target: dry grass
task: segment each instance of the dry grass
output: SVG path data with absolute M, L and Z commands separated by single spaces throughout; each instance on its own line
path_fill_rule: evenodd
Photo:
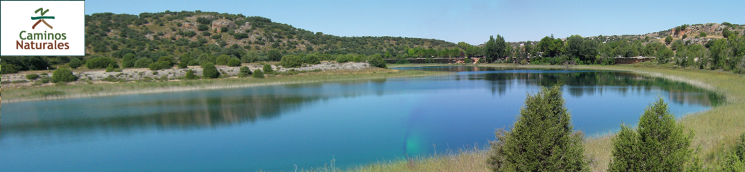
M 703 159 L 705 167 L 712 167 L 716 162 L 719 155 L 726 149 L 735 144 L 735 140 L 745 131 L 745 87 L 745 76 L 719 71 L 688 69 L 672 69 L 668 67 L 662 67 L 651 65 L 617 65 L 613 66 L 571 66 L 570 69 L 608 70 L 628 71 L 687 83 L 726 95 L 727 103 L 713 108 L 707 111 L 688 115 L 680 119 L 678 122 L 695 133 L 693 147 L 700 148 L 698 155 Z M 470 151 L 452 155 L 443 155 L 416 159 L 412 161 L 396 161 L 385 163 L 378 163 L 356 168 L 349 171 L 489 171 L 486 162 L 489 153 L 485 151 Z M 590 167 L 592 171 L 606 171 L 611 158 L 612 139 L 616 133 L 610 133 L 596 137 L 590 138 L 584 141 L 585 149 L 585 155 L 590 161 Z M 480 66 L 503 67 L 546 68 L 568 68 L 565 66 L 529 65 L 525 66 L 517 65 L 489 64 Z M 406 65 L 391 65 L 391 67 L 404 67 L 421 66 L 414 64 Z
M 68 85 L 22 88 L 6 89 L 6 98 L 1 102 L 14 102 L 40 100 L 60 99 L 71 98 L 130 94 L 154 93 L 183 91 L 217 89 L 272 85 L 304 83 L 369 79 L 399 77 L 412 77 L 448 74 L 444 72 L 407 70 L 398 70 L 374 68 L 373 69 L 355 70 L 332 70 L 284 76 L 280 75 L 268 77 L 264 79 L 248 78 L 230 78 L 177 81 L 159 82 L 135 82 L 121 83 Z

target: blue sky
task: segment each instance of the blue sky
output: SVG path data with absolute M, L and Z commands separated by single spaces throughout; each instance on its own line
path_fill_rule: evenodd
M 538 40 L 545 36 L 566 37 L 575 34 L 586 36 L 634 34 L 642 34 L 669 29 L 682 24 L 713 23 L 729 22 L 739 24 L 745 24 L 745 1 L 740 0 L 730 1 L 709 0 L 705 1 L 648 1 L 626 0 L 619 1 L 577 0 L 562 1 L 546 0 L 534 0 L 486 1 L 474 0 L 446 1 L 442 0 L 412 1 L 385 0 L 367 1 L 332 0 L 324 1 L 302 0 L 185 0 L 181 1 L 161 0 L 130 0 L 124 1 L 88 0 L 86 4 L 86 14 L 104 12 L 138 14 L 142 12 L 185 11 L 197 10 L 268 17 L 274 22 L 285 23 L 307 30 L 340 36 L 395 36 L 439 39 L 452 42 L 462 41 L 473 44 L 480 44 L 488 40 L 489 35 L 503 35 L 507 41 Z

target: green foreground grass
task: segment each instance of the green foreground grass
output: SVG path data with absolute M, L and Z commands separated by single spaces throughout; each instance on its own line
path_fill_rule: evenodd
M 319 72 L 303 73 L 287 76 L 277 75 L 261 79 L 255 78 L 231 78 L 188 80 L 178 81 L 156 82 L 135 82 L 119 83 L 85 84 L 33 87 L 5 89 L 5 96 L 2 100 L 2 103 L 28 101 L 102 96 L 132 94 L 153 93 L 182 91 L 216 89 L 271 85 L 337 81 L 370 79 L 400 77 L 412 77 L 438 75 L 447 74 L 447 72 L 424 71 L 412 70 L 394 70 L 390 69 L 370 68 L 372 69 L 354 70 L 331 70 Z
M 526 65 L 490 64 L 477 66 L 500 67 L 562 69 L 576 69 L 604 70 L 627 71 L 684 82 L 726 95 L 727 103 L 703 112 L 687 115 L 677 121 L 695 133 L 694 139 L 692 143 L 694 148 L 698 148 L 698 154 L 704 162 L 704 167 L 714 167 L 719 159 L 719 155 L 734 144 L 739 135 L 745 132 L 745 87 L 745 76 L 724 72 L 707 70 L 687 69 L 674 69 L 667 66 L 661 66 L 644 63 L 635 65 L 593 66 L 568 66 Z M 350 168 L 344 171 L 486 171 L 490 171 L 486 163 L 489 156 L 488 150 L 467 150 L 450 153 L 390 162 L 381 162 L 358 167 Z M 609 133 L 605 135 L 589 138 L 584 141 L 585 149 L 585 157 L 591 160 L 590 163 L 591 171 L 606 171 L 611 158 L 612 140 L 616 133 Z M 405 67 L 428 66 L 432 65 L 408 64 L 404 65 L 391 65 L 388 67 Z

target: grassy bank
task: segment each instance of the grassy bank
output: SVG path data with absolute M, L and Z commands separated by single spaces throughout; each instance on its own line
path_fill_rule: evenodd
M 410 77 L 448 74 L 445 72 L 421 71 L 411 70 L 399 70 L 372 68 L 373 69 L 355 70 L 331 70 L 319 72 L 303 73 L 294 75 L 284 76 L 280 75 L 267 77 L 263 79 L 251 78 L 234 78 L 208 79 L 177 81 L 157 82 L 139 82 L 67 85 L 6 89 L 4 93 L 6 98 L 1 100 L 3 103 L 25 101 L 58 99 L 84 97 L 117 95 L 168 92 L 196 90 L 232 88 L 285 84 L 303 83 L 367 79 L 401 77 Z
M 570 66 L 571 69 L 606 70 L 627 71 L 684 82 L 713 91 L 717 92 L 727 97 L 727 103 L 713 108 L 707 111 L 688 115 L 678 121 L 687 128 L 696 132 L 693 141 L 693 146 L 700 148 L 699 154 L 707 167 L 713 166 L 721 152 L 735 143 L 735 139 L 745 131 L 745 80 L 745 76 L 716 71 L 691 69 L 674 69 L 670 67 L 645 64 L 636 65 L 594 66 Z M 359 167 L 348 169 L 348 171 L 490 171 L 486 163 L 488 156 L 488 150 L 470 150 L 461 152 L 421 158 L 414 158 L 408 161 L 381 162 Z M 611 158 L 612 139 L 615 133 L 610 133 L 606 135 L 585 139 L 585 156 L 591 160 L 591 171 L 605 171 Z M 478 65 L 480 66 L 501 67 L 566 69 L 566 66 L 544 66 L 528 65 L 524 66 L 497 64 Z M 430 65 L 408 64 L 404 65 L 391 65 L 388 67 L 404 67 L 427 66 Z

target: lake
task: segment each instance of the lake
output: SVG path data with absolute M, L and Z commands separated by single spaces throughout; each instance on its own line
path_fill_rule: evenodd
M 0 123 L 0 171 L 290 171 L 321 167 L 334 161 L 335 166 L 342 168 L 382 161 L 402 159 L 406 156 L 419 156 L 459 149 L 488 146 L 488 140 L 494 140 L 495 128 L 508 128 L 515 122 L 527 94 L 537 92 L 541 86 L 552 86 L 561 82 L 567 107 L 571 114 L 575 130 L 580 130 L 590 137 L 619 130 L 622 123 L 635 125 L 646 107 L 660 96 L 667 102 L 672 112 L 678 117 L 711 108 L 722 102 L 722 98 L 714 93 L 682 83 L 625 72 L 565 70 L 540 70 L 455 66 L 435 67 L 399 68 L 403 70 L 434 70 L 456 72 L 452 75 L 412 78 L 399 78 L 284 85 L 212 90 L 83 98 L 58 100 L 6 103 Z

